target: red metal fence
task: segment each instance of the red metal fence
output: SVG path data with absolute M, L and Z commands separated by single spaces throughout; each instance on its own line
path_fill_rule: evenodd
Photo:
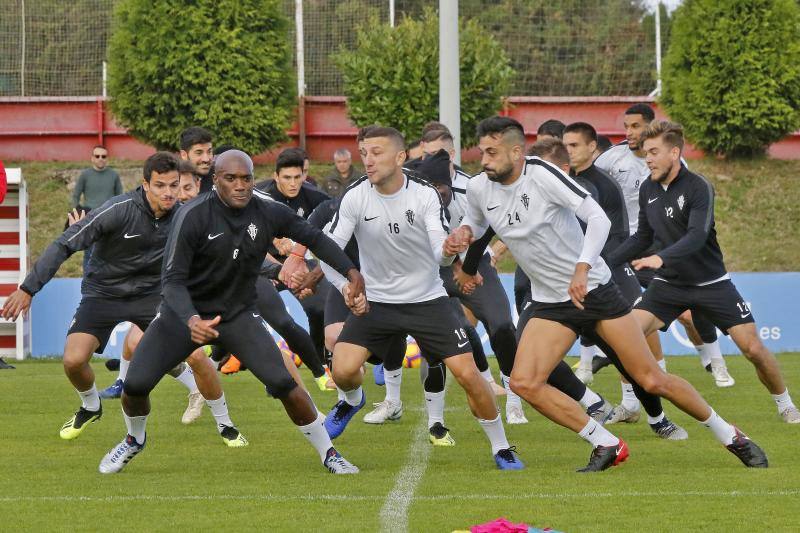
M 40 98 L 0 98 L 0 159 L 12 160 L 59 161 L 77 161 L 88 160 L 93 144 L 103 144 L 107 146 L 112 157 L 135 160 L 145 159 L 154 149 L 132 138 L 124 128 L 116 124 L 102 98 L 88 98 L 44 97 Z M 525 127 L 530 140 L 535 139 L 535 130 L 542 121 L 555 118 L 567 123 L 581 120 L 593 124 L 599 132 L 617 141 L 623 138 L 622 117 L 625 109 L 634 102 L 653 101 L 645 97 L 511 97 L 503 112 L 520 120 Z M 306 97 L 304 107 L 304 126 L 307 149 L 312 159 L 330 160 L 334 151 L 343 146 L 355 152 L 355 128 L 346 116 L 345 97 Z M 769 147 L 769 155 L 781 159 L 800 159 L 800 131 Z M 272 161 L 278 149 L 258 155 L 255 159 L 259 162 Z M 298 141 L 299 124 L 294 124 L 288 133 L 294 146 Z M 474 158 L 477 154 L 475 149 L 464 153 L 466 159 Z M 690 148 L 686 156 L 695 157 L 701 153 Z

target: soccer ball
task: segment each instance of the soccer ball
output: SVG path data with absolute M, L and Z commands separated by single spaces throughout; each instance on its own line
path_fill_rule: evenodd
M 281 351 L 284 355 L 288 355 L 293 361 L 298 368 L 302 365 L 302 361 L 298 355 L 292 352 L 288 345 L 284 339 L 278 339 L 277 345 Z
M 419 368 L 422 358 L 419 347 L 413 339 L 408 341 L 405 355 L 403 365 L 406 368 Z

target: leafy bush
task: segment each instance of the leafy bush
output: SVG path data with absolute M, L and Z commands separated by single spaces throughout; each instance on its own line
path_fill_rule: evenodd
M 291 121 L 295 104 L 295 80 L 292 65 L 289 25 L 280 0 L 196 0 L 190 3 L 173 0 L 121 0 L 114 11 L 114 26 L 109 53 L 109 89 L 112 110 L 118 122 L 127 127 L 134 136 L 161 149 L 177 149 L 179 133 L 188 126 L 200 125 L 214 132 L 217 143 L 231 143 L 251 153 L 258 153 L 286 138 L 285 132 Z
M 670 117 L 683 124 L 688 138 L 697 146 L 707 151 L 728 156 L 745 156 L 763 152 L 767 146 L 800 127 L 800 8 L 794 0 L 687 0 L 675 13 L 672 25 L 671 43 L 665 59 L 663 74 L 663 103 Z
M 354 51 L 340 51 L 335 60 L 342 72 L 349 116 L 357 124 L 361 126 L 376 123 L 395 127 L 409 139 L 418 137 L 425 123 L 438 119 L 439 86 L 438 50 L 438 17 L 434 11 L 427 9 L 420 20 L 405 17 L 394 29 L 373 19 L 358 30 L 358 45 Z M 514 73 L 510 66 L 508 57 L 500 45 L 474 21 L 462 22 L 460 26 L 461 142 L 464 147 L 475 145 L 475 125 L 481 120 L 497 112 L 501 105 L 501 98 L 506 95 L 510 79 Z

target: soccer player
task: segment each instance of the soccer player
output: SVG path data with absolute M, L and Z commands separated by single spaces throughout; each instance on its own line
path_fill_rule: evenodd
M 350 420 L 365 404 L 361 368 L 372 354 L 383 355 L 394 336 L 410 334 L 416 339 L 422 351 L 445 362 L 449 370 L 466 392 L 471 409 L 489 439 L 496 464 L 501 469 L 522 469 L 523 464 L 508 443 L 491 388 L 477 370 L 471 353 L 465 349 L 469 344 L 444 290 L 438 268 L 452 262 L 455 254 L 443 255 L 442 246 L 448 231 L 441 199 L 435 188 L 427 182 L 404 171 L 402 166 L 406 158 L 404 137 L 394 128 L 371 126 L 359 131 L 359 149 L 367 173 L 345 191 L 328 233 L 343 248 L 354 234 L 359 244 L 360 261 L 365 277 L 370 311 L 364 315 L 348 317 L 334 350 L 333 365 L 334 380 L 343 391 L 345 398 L 337 403 L 326 418 L 325 425 L 333 439 L 341 434 Z M 324 263 L 325 274 L 337 288 L 343 287 L 345 280 Z
M 286 205 L 305 220 L 318 205 L 330 197 L 304 181 L 304 152 L 294 148 L 289 148 L 281 152 L 277 158 L 273 180 L 261 183 L 256 187 L 275 200 Z M 293 350 L 299 349 L 298 354 L 311 371 L 318 386 L 321 391 L 334 390 L 325 368 L 324 313 L 325 300 L 332 285 L 326 280 L 320 280 L 313 295 L 299 300 L 308 318 L 310 339 L 315 350 L 309 350 L 309 344 L 294 328 L 287 342 Z M 292 273 L 299 270 L 307 273 L 309 265 L 305 259 L 306 247 L 285 240 L 277 242 L 281 249 L 274 247 L 270 250 L 272 256 L 285 264 L 280 278 L 291 289 L 290 277 Z M 259 292 L 259 301 L 266 302 L 260 306 L 261 311 L 273 310 L 280 314 L 285 314 L 285 308 L 276 290 L 266 286 L 267 281 L 258 282 Z M 287 320 L 271 313 L 265 317 L 268 323 L 284 324 Z
M 593 166 L 585 167 L 585 157 L 591 163 L 591 146 L 587 143 L 582 144 L 574 138 L 574 131 L 580 131 L 587 134 L 595 130 L 587 124 L 579 122 L 580 126 L 573 126 L 572 133 L 565 132 L 564 137 L 572 146 L 571 150 L 563 143 L 556 139 L 545 139 L 534 144 L 528 153 L 553 163 L 566 173 L 574 172 L 571 162 L 578 157 L 578 168 L 583 169 L 572 178 L 587 191 L 607 215 L 611 224 L 608 237 L 601 253 L 601 258 L 605 259 L 607 253 L 614 249 L 626 239 L 628 225 L 624 217 L 625 210 L 619 185 L 609 175 L 604 175 Z M 638 402 L 639 397 L 648 415 L 649 426 L 657 436 L 669 440 L 685 440 L 689 437 L 684 429 L 667 419 L 664 413 L 660 398 L 638 388 L 635 393 Z M 611 270 L 613 280 L 617 285 L 623 297 L 632 305 L 641 298 L 641 290 L 630 266 L 626 272 L 623 265 Z M 586 407 L 586 403 L 580 400 L 582 394 L 591 394 L 590 389 L 585 392 L 567 384 L 562 386 L 551 376 L 549 383 L 556 386 Z M 591 356 L 596 348 L 590 337 L 582 335 L 580 339 L 582 357 L 588 350 L 591 366 Z M 533 307 L 527 307 L 520 317 L 520 329 L 531 318 Z M 586 229 L 584 223 L 579 220 L 582 230 Z M 590 408 L 587 412 L 591 417 L 593 413 Z M 590 366 L 588 376 L 592 377 Z M 612 407 L 607 414 L 612 415 Z
M 201 177 L 200 188 L 200 192 L 206 192 L 212 189 L 212 171 L 214 158 L 213 143 L 213 138 L 211 132 L 202 127 L 192 126 L 184 130 L 180 136 L 180 155 L 181 159 L 189 161 L 195 166 L 196 172 Z
M 3 318 L 15 318 L 30 307 L 31 299 L 52 277 L 67 258 L 77 251 L 94 246 L 95 253 L 82 284 L 82 299 L 68 331 L 63 358 L 65 373 L 81 398 L 82 406 L 62 427 L 60 437 L 69 440 L 76 438 L 92 423 L 102 417 L 102 409 L 92 369 L 89 363 L 93 353 L 103 351 L 114 328 L 121 322 L 129 321 L 144 330 L 153 318 L 159 301 L 161 261 L 179 190 L 178 162 L 170 153 L 158 152 L 145 161 L 142 185 L 135 190 L 113 198 L 70 227 L 45 250 L 17 291 L 8 298 L 3 309 Z
M 471 179 L 468 190 L 468 210 L 462 226 L 453 232 L 445 241 L 445 253 L 459 252 L 467 248 L 474 236 L 482 238 L 472 251 L 480 253 L 487 242 L 484 234 L 496 233 L 505 243 L 531 280 L 533 293 L 532 318 L 523 330 L 511 378 L 511 386 L 543 415 L 577 433 L 592 444 L 593 450 L 584 472 L 604 470 L 625 460 L 628 455 L 627 445 L 586 414 L 575 401 L 547 383 L 548 377 L 579 335 L 592 335 L 603 349 L 633 381 L 650 393 L 665 397 L 712 430 L 714 436 L 748 467 L 767 467 L 767 457 L 756 444 L 714 412 L 690 384 L 681 378 L 662 371 L 649 351 L 640 327 L 611 277 L 611 272 L 600 256 L 611 224 L 599 205 L 582 188 L 556 167 L 538 158 L 524 156 L 525 137 L 522 127 L 515 119 L 497 116 L 482 120 L 477 130 L 484 172 Z M 468 274 L 472 271 L 469 256 L 463 267 Z M 575 216 L 586 224 L 585 236 Z
M 323 418 L 305 391 L 297 385 L 284 364 L 281 354 L 255 307 L 255 284 L 265 256 L 275 237 L 289 237 L 304 243 L 350 281 L 344 285 L 348 303 L 362 313 L 366 306 L 362 277 L 349 260 L 323 233 L 309 225 L 284 206 L 259 193 L 254 195 L 253 164 L 249 156 L 238 150 L 230 150 L 217 157 L 214 178 L 215 190 L 202 195 L 182 208 L 169 235 L 164 257 L 162 298 L 158 313 L 138 346 L 124 385 L 122 404 L 128 435 L 101 460 L 100 473 L 117 473 L 144 448 L 146 441 L 146 420 L 150 410 L 149 394 L 166 372 L 200 346 L 213 343 L 237 355 L 266 387 L 269 394 L 281 400 L 292 421 L 316 449 L 325 467 L 333 473 L 355 473 L 359 470 L 347 461 L 332 447 L 322 422 Z
M 659 119 L 650 123 L 640 137 L 651 177 L 641 186 L 639 194 L 639 220 L 636 233 L 611 255 L 610 260 L 614 265 L 638 257 L 657 240 L 663 247 L 655 254 L 633 260 L 634 269 L 654 269 L 655 275 L 634 313 L 646 334 L 666 328 L 685 310 L 699 311 L 724 333 L 729 335 L 749 361 L 755 366 L 758 377 L 772 395 L 781 418 L 787 423 L 800 424 L 800 413 L 792 401 L 775 358 L 760 340 L 749 305 L 736 290 L 724 265 L 722 252 L 717 241 L 714 218 L 714 190 L 705 178 L 688 170 L 680 158 L 684 142 L 682 126 Z

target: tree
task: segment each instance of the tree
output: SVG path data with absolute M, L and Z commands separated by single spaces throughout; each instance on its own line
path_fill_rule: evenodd
M 424 124 L 438 118 L 439 83 L 438 62 L 438 18 L 433 10 L 427 9 L 419 21 L 406 16 L 394 29 L 373 19 L 358 29 L 357 47 L 351 51 L 342 49 L 335 59 L 344 79 L 344 91 L 348 99 L 348 112 L 352 121 L 361 126 L 377 123 L 395 127 L 410 139 L 419 136 Z M 502 47 L 474 21 L 465 22 L 460 22 L 461 138 L 462 147 L 475 145 L 475 126 L 480 120 L 497 112 L 507 91 L 513 71 L 509 65 L 509 59 Z
M 674 14 L 670 47 L 665 58 L 663 73 L 663 105 L 672 118 L 683 124 L 688 138 L 699 147 L 707 151 L 728 156 L 744 156 L 763 153 L 767 146 L 800 127 L 800 9 L 795 0 L 687 0 Z
M 250 153 L 258 153 L 286 138 L 285 132 L 291 121 L 296 100 L 294 71 L 292 67 L 291 42 L 288 36 L 289 23 L 279 0 L 196 0 L 190 3 L 173 0 L 121 0 L 114 10 L 114 26 L 109 49 L 109 89 L 112 110 L 117 120 L 136 137 L 161 149 L 177 150 L 179 133 L 188 126 L 200 125 L 214 132 L 217 142 L 233 144 Z

